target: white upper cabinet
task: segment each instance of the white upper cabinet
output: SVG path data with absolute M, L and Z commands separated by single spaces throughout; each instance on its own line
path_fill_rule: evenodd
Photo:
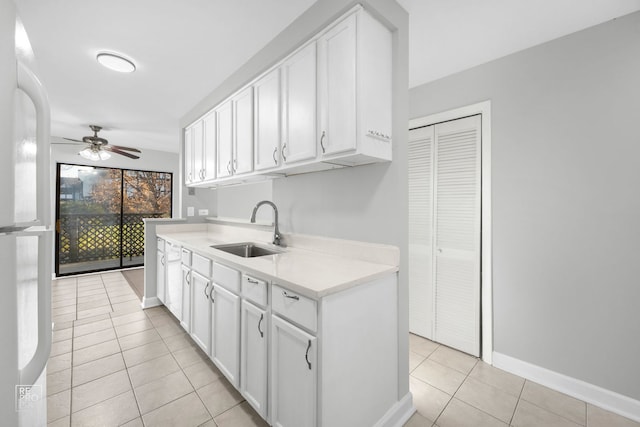
M 200 150 L 199 152 L 196 146 L 196 155 L 201 152 L 201 163 L 202 167 L 201 180 L 206 181 L 213 180 L 216 176 L 216 116 L 213 111 L 202 119 L 203 126 L 203 136 Z
M 204 137 L 204 125 L 201 119 L 192 126 L 191 133 L 191 139 L 193 163 L 193 171 L 192 182 L 197 182 L 202 181 L 203 177 L 204 153 L 203 147 Z
M 254 141 L 254 167 L 256 171 L 270 169 L 279 166 L 280 162 L 280 152 L 281 134 L 280 129 L 281 123 L 280 104 L 281 100 L 280 69 L 276 68 L 254 83 L 254 110 L 255 114 L 254 121 L 255 140 Z
M 356 149 L 356 15 L 351 15 L 318 39 L 318 88 L 320 124 L 318 130 L 321 151 L 323 155 L 327 155 Z
M 319 121 L 318 136 L 323 159 L 330 159 L 346 166 L 353 166 L 392 159 L 391 133 L 392 127 L 392 36 L 389 30 L 361 9 L 343 19 L 318 38 L 318 71 Z
M 183 153 L 184 163 L 184 177 L 186 186 L 194 182 L 194 148 L 192 135 L 193 133 L 193 129 L 194 125 L 185 129 L 184 136 L 184 149 Z
M 215 111 L 217 126 L 217 177 L 222 178 L 232 175 L 233 171 L 233 115 L 232 100 L 228 100 L 216 108 Z
M 195 184 L 215 179 L 216 153 L 216 137 L 215 114 L 212 112 L 202 119 L 199 120 L 185 130 L 184 150 L 185 168 L 185 181 L 186 185 Z
M 233 148 L 233 159 L 231 169 L 234 175 L 247 173 L 253 171 L 253 150 L 254 146 L 253 111 L 253 87 L 249 86 L 243 90 L 233 98 L 233 121 L 234 125 Z
M 316 154 L 316 65 L 316 43 L 312 42 L 289 58 L 281 65 L 282 74 L 283 116 L 282 120 L 283 142 L 281 151 L 284 162 L 288 164 L 315 158 Z
M 360 6 L 356 6 L 344 16 L 321 31 L 292 53 L 214 108 L 213 125 L 218 130 L 213 134 L 217 148 L 217 159 L 208 159 L 207 142 L 200 147 L 195 143 L 195 160 L 185 160 L 185 180 L 188 185 L 200 185 L 204 183 L 229 184 L 257 179 L 260 175 L 281 176 L 392 160 L 392 32 L 368 13 Z M 207 122 L 200 129 L 195 123 L 188 128 L 184 138 L 209 139 Z M 216 177 L 211 177 L 206 164 L 216 162 Z M 190 153 L 186 145 L 185 158 Z

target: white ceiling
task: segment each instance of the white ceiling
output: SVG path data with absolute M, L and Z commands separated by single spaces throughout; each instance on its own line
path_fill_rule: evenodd
M 297 17 L 313 4 L 316 0 L 112 0 L 108 1 L 74 0 L 57 1 L 39 0 L 16 0 L 19 13 L 27 30 L 36 58 L 38 72 L 48 90 L 52 111 L 52 136 L 79 138 L 90 133 L 88 124 L 98 124 L 105 128 L 101 135 L 114 144 L 174 152 L 178 151 L 179 119 Z M 640 0 L 398 0 L 410 14 L 410 87 L 415 86 L 640 9 Z M 138 68 L 134 74 L 121 74 L 102 68 L 94 59 L 99 50 L 118 51 L 134 60 Z

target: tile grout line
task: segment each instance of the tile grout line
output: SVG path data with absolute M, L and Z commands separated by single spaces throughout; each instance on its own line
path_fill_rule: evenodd
M 131 393 L 133 395 L 137 410 L 138 410 L 138 416 L 142 421 L 142 414 L 139 405 L 132 382 L 130 377 L 129 370 L 124 359 L 123 351 L 120 342 L 119 337 L 116 330 L 116 326 L 113 322 L 113 318 L 111 315 L 113 312 L 113 307 L 111 304 L 111 300 L 105 285 L 105 289 L 111 310 L 109 314 L 109 319 L 110 319 L 118 347 L 120 350 L 120 357 L 122 358 L 125 369 L 126 374 L 128 379 Z M 104 284 L 101 273 L 100 277 Z M 134 420 L 135 418 L 131 420 L 127 421 L 128 422 Z M 123 395 L 126 391 L 122 393 Z M 112 398 L 117 396 L 113 396 Z M 143 424 L 144 427 L 144 421 Z
M 70 380 L 69 406 L 69 424 L 71 427 L 73 420 L 73 379 L 74 357 L 75 335 L 75 323 L 78 319 L 78 302 L 79 298 L 78 291 L 79 293 L 78 285 L 78 281 L 75 277 L 76 301 L 75 319 L 72 323 L 72 342 L 70 360 L 71 377 Z
M 478 359 L 476 359 L 476 361 L 471 369 L 469 370 L 464 379 L 456 389 L 454 393 L 451 396 L 451 397 L 434 422 L 434 424 L 437 424 L 438 419 L 440 418 L 453 399 L 454 399 L 456 394 L 460 389 L 467 379 L 472 371 L 478 363 Z M 463 403 L 465 403 L 484 413 L 487 413 L 479 408 L 476 408 L 472 405 L 466 402 Z M 430 360 L 435 363 L 440 363 L 434 360 Z M 456 369 L 450 368 L 458 372 Z M 442 364 L 441 364 L 443 366 L 447 366 Z M 435 351 L 431 354 L 435 353 Z M 492 414 L 487 414 L 490 415 Z
M 519 393 L 517 402 L 512 415 L 509 421 L 509 426 L 511 426 L 513 422 L 514 417 L 520 403 L 524 389 L 527 380 L 525 379 L 523 382 L 522 386 Z

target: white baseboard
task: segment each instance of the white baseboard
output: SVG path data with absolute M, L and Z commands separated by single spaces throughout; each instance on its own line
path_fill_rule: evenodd
M 144 296 L 141 305 L 141 307 L 144 309 L 157 306 L 162 305 L 162 303 L 159 299 L 158 297 L 152 297 L 148 298 Z
M 402 427 L 409 420 L 416 410 L 413 405 L 413 400 L 412 395 L 409 391 L 404 397 L 394 404 L 380 420 L 376 423 L 374 427 Z
M 553 389 L 625 417 L 640 422 L 640 401 L 583 381 L 547 369 L 500 353 L 493 352 L 493 366 L 543 385 Z

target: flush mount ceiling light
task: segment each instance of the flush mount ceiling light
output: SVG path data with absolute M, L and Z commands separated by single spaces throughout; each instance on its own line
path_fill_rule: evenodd
M 136 71 L 136 66 L 131 60 L 127 59 L 122 56 L 118 54 L 106 52 L 101 52 L 97 54 L 96 58 L 99 63 L 105 67 L 118 72 L 126 73 L 130 73 Z

